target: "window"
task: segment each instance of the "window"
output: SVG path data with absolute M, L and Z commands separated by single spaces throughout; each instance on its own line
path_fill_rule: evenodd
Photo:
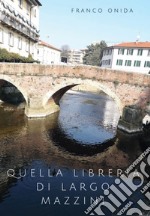
M 35 49 L 34 44 L 32 42 L 30 45 L 30 54 L 34 55 Z
M 9 35 L 9 42 L 8 40 L 9 46 L 14 46 L 14 37 L 13 33 L 10 32 Z
M 109 55 L 113 54 L 112 53 L 112 49 L 109 50 Z
M 133 55 L 133 49 L 127 49 L 127 55 Z
M 0 28 L 0 43 L 3 43 L 3 29 Z
M 18 0 L 18 4 L 21 9 L 22 7 L 22 0 Z
M 124 55 L 124 51 L 126 51 L 122 48 L 119 48 L 118 51 L 118 55 Z
M 134 63 L 134 67 L 140 67 L 141 63 L 141 61 L 136 61 L 135 59 Z
M 150 48 L 148 51 L 148 56 L 150 56 Z
M 120 67 L 123 63 L 123 60 L 119 59 L 117 59 L 116 65 L 120 65 Z
M 34 17 L 36 17 L 37 13 L 36 7 L 34 10 Z
M 150 67 L 150 61 L 145 61 L 144 67 Z
M 29 43 L 30 42 L 26 41 L 26 52 L 30 51 L 29 50 Z
M 109 58 L 108 60 L 104 60 L 102 61 L 102 65 L 110 65 L 111 64 L 111 60 Z
M 27 1 L 26 5 L 27 15 L 29 15 L 30 11 L 30 6 Z
M 131 66 L 132 61 L 130 60 L 126 60 L 125 62 L 125 66 Z
M 18 37 L 18 49 L 22 49 L 22 38 L 20 37 Z
M 106 49 L 105 51 L 104 49 L 103 55 L 111 55 L 112 53 L 112 49 Z
M 109 66 L 111 64 L 111 60 L 109 58 L 108 63 Z
M 107 48 L 105 51 L 105 55 L 108 55 L 109 54 L 109 50 Z
M 143 50 L 144 49 L 138 49 L 138 51 L 137 55 L 142 56 Z
M 103 54 L 104 57 L 106 52 L 106 51 L 104 49 Z

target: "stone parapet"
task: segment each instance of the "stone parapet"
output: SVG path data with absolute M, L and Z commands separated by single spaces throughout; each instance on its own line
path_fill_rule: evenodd
M 118 107 L 118 111 L 122 117 L 122 114 L 123 108 L 127 106 L 135 106 L 139 107 L 143 111 L 147 110 L 150 100 L 150 75 L 144 74 L 121 71 L 114 70 L 91 66 L 79 65 L 81 66 L 59 65 L 49 65 L 14 63 L 0 63 L 0 86 L 6 81 L 14 85 L 22 94 L 25 100 L 25 113 L 29 118 L 33 117 L 38 118 L 44 117 L 59 110 L 59 102 L 64 93 L 75 86 L 79 89 L 85 89 L 90 92 L 92 88 L 96 92 L 100 92 L 102 91 L 111 97 L 116 103 Z M 120 122 L 119 127 L 123 129 L 123 124 L 127 129 L 127 127 L 134 131 L 135 130 L 128 125 L 132 122 L 128 122 L 123 116 Z M 136 118 L 132 118 L 135 120 L 136 122 Z

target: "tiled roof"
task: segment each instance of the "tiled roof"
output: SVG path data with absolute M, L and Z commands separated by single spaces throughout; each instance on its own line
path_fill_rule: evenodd
M 134 48 L 150 48 L 150 42 L 141 42 L 137 41 L 135 42 L 127 42 L 121 43 L 113 46 L 111 46 L 115 48 L 119 47 Z
M 56 50 L 61 52 L 61 50 L 45 42 L 41 40 L 39 40 L 39 45 L 41 45 L 49 48 L 52 49 Z

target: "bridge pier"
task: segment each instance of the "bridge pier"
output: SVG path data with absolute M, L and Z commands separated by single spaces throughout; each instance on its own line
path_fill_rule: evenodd
M 123 114 L 120 120 L 119 119 L 118 128 L 126 132 L 131 133 L 141 132 L 142 130 L 142 110 L 139 108 L 135 106 L 125 106 L 123 110 Z
M 49 101 L 49 103 L 45 106 L 42 105 L 42 101 L 37 97 L 36 98 L 32 98 L 28 99 L 28 103 L 25 108 L 25 113 L 28 118 L 42 118 L 59 111 L 60 109 L 58 105 L 53 102 L 55 101 Z

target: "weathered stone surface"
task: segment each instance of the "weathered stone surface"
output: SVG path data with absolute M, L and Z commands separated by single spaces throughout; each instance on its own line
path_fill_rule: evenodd
M 81 86 L 86 86 L 86 89 L 90 91 L 91 87 L 97 88 L 98 91 L 102 90 L 103 91 L 115 100 L 115 101 L 122 116 L 123 107 L 131 105 L 136 105 L 142 109 L 146 109 L 146 107 L 150 100 L 150 75 L 143 74 L 137 73 L 132 73 L 99 68 L 100 67 L 86 66 L 78 66 L 50 65 L 28 64 L 10 64 L 0 63 L 0 79 L 1 81 L 5 80 L 11 83 L 18 88 L 18 89 L 23 95 L 25 99 L 26 103 L 25 112 L 28 117 L 44 117 L 54 112 L 59 110 L 59 103 L 58 98 L 60 99 L 64 93 L 64 89 L 67 91 L 75 85 Z
M 123 110 L 123 114 L 120 120 L 119 121 L 118 128 L 129 133 L 139 132 L 142 131 L 142 123 L 143 115 L 142 111 L 139 107 L 135 106 L 125 106 Z

